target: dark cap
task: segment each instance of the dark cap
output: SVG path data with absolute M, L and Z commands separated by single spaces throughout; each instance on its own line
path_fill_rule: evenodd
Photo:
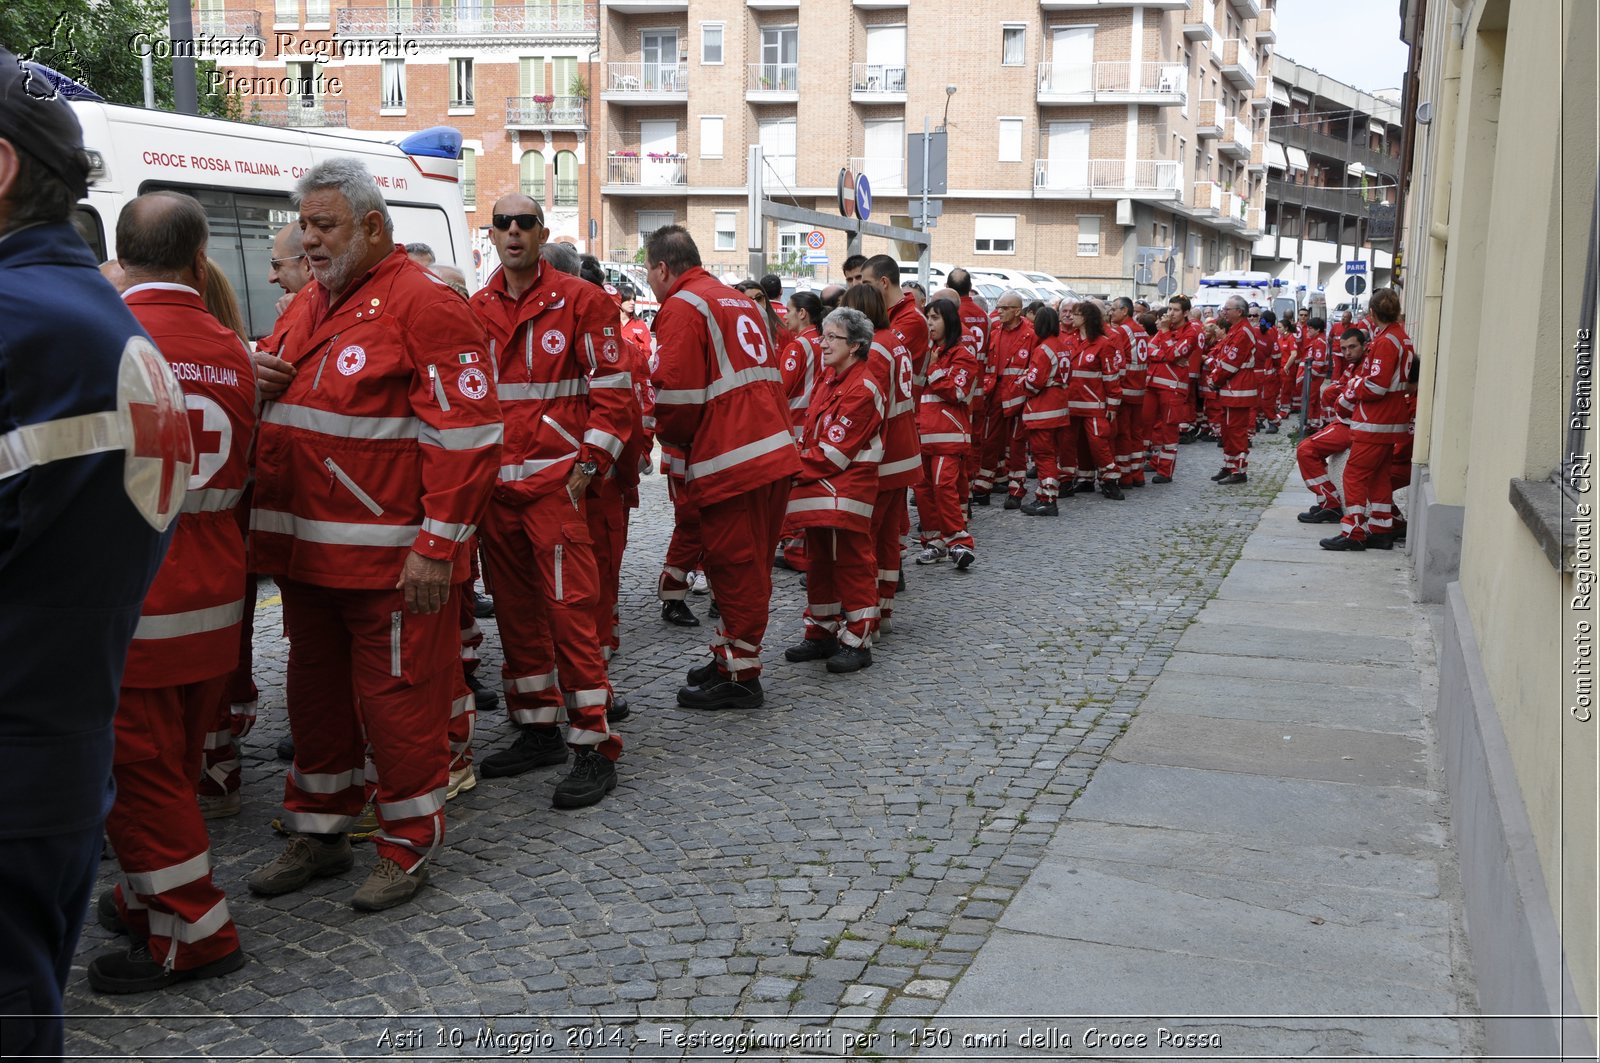
M 78 199 L 87 195 L 89 163 L 83 148 L 82 132 L 78 120 L 42 67 L 36 64 L 24 62 L 4 47 L 0 47 L 0 136 L 36 160 L 62 181 Z

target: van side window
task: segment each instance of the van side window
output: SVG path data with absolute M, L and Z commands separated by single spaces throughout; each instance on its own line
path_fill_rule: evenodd
M 72 225 L 88 246 L 98 262 L 104 262 L 107 257 L 104 230 L 99 214 L 93 207 L 79 204 L 73 212 L 70 218 Z
M 256 340 L 270 333 L 276 319 L 276 304 L 283 291 L 269 281 L 273 238 L 284 224 L 298 219 L 298 213 L 291 205 L 288 194 L 237 193 L 220 189 L 182 187 L 151 182 L 141 186 L 141 193 L 163 188 L 196 197 L 206 213 L 210 234 L 207 250 L 208 260 L 225 274 L 238 294 L 249 335 Z

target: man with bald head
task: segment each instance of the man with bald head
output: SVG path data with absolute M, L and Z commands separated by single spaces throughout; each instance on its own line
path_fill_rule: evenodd
M 632 426 L 632 376 L 622 356 L 617 310 L 600 289 L 558 269 L 543 257 L 576 259 L 570 245 L 549 245 L 541 206 L 527 196 L 511 193 L 494 203 L 490 236 L 501 266 L 470 302 L 487 332 L 497 361 L 497 388 L 508 429 L 508 444 L 482 533 L 484 558 L 493 586 L 505 657 L 503 680 L 515 741 L 480 762 L 485 777 L 507 777 L 566 762 L 571 748 L 574 767 L 553 791 L 554 808 L 571 809 L 596 804 L 615 787 L 622 742 L 607 723 L 612 696 L 595 617 L 600 594 L 599 568 L 588 525 L 588 489 L 593 480 L 610 476 Z M 559 726 L 563 705 L 568 727 Z
M 301 232 L 298 223 L 292 222 L 286 224 L 274 238 L 270 262 L 269 281 L 281 287 L 286 294 L 278 299 L 277 309 L 280 316 L 296 294 L 310 282 L 311 276 L 305 257 Z

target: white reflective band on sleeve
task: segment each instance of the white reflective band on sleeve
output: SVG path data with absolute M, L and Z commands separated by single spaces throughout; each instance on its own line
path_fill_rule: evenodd
M 387 803 L 377 803 L 377 810 L 385 822 L 423 817 L 439 811 L 444 807 L 446 789 L 440 788 L 426 794 L 402 801 Z
M 930 433 L 919 436 L 920 443 L 924 445 L 951 444 L 964 444 L 970 442 L 970 436 L 965 433 Z
M 169 938 L 175 943 L 192 944 L 209 938 L 230 921 L 230 914 L 226 899 L 220 900 L 199 919 L 192 923 L 187 922 L 168 912 L 151 909 L 148 917 L 152 936 Z
M 501 466 L 499 470 L 499 479 L 503 482 L 514 482 L 529 479 L 554 466 L 573 460 L 578 456 L 577 451 L 552 459 L 533 459 L 518 465 Z
M 147 640 L 156 640 L 176 638 L 218 630 L 237 624 L 243 616 L 244 602 L 242 598 L 233 602 L 201 609 L 177 613 L 141 616 L 134 634 L 134 639 Z
M 416 438 L 421 421 L 414 417 L 369 417 L 341 414 L 298 405 L 275 402 L 268 404 L 262 416 L 262 422 L 344 438 L 374 440 L 394 440 Z
M 302 773 L 295 764 L 290 764 L 289 779 L 296 788 L 306 793 L 329 795 L 336 794 L 353 787 L 360 787 L 364 785 L 364 769 L 353 769 L 340 773 Z
M 546 673 L 505 679 L 503 683 L 504 688 L 507 693 L 531 693 L 554 689 L 558 680 L 555 672 Z
M 454 451 L 473 450 L 502 443 L 504 431 L 501 421 L 477 426 L 448 429 L 440 429 L 425 424 L 419 429 L 418 439 L 423 444 Z
M 1258 389 L 1219 389 L 1217 393 L 1221 397 L 1244 398 L 1251 398 L 1258 397 L 1259 393 Z
M 751 367 L 715 380 L 705 391 L 707 402 L 738 388 L 760 380 L 768 380 L 782 385 L 782 374 L 776 369 L 764 367 Z
M 706 400 L 706 389 L 658 389 L 655 393 L 655 403 L 659 406 L 686 406 L 703 405 Z
M 498 400 L 503 402 L 529 401 L 581 396 L 586 393 L 590 385 L 586 378 L 579 377 L 552 382 L 536 382 L 500 383 L 496 389 Z
M 600 376 L 596 376 L 589 380 L 589 388 L 594 389 L 609 389 L 632 390 L 632 380 L 630 374 L 625 372 L 619 372 Z
M 890 476 L 920 468 L 921 464 L 921 458 L 920 453 L 897 461 L 879 464 L 879 477 Z
M 98 453 L 124 450 L 128 443 L 126 427 L 114 410 L 22 426 L 0 436 L 0 481 L 34 467 L 66 459 Z
M 476 525 L 444 522 L 425 517 L 421 527 L 424 532 L 446 538 L 458 543 L 463 542 L 476 532 Z
M 827 443 L 822 443 L 819 448 L 827 459 L 842 471 L 850 466 L 850 458 L 836 448 Z
M 873 512 L 873 504 L 838 496 L 810 498 L 791 498 L 788 504 L 787 511 L 792 514 L 834 511 L 848 512 L 870 518 Z
M 388 548 L 410 546 L 415 539 L 419 529 L 419 525 L 398 525 L 358 524 L 312 520 L 284 512 L 258 509 L 252 512 L 251 523 L 252 531 L 290 535 L 299 540 L 330 545 L 343 545 Z
M 228 511 L 237 507 L 243 496 L 243 489 L 208 488 L 188 492 L 179 512 L 191 514 Z
M 1374 434 L 1410 434 L 1411 428 L 1410 423 L 1401 425 L 1368 423 L 1353 421 L 1348 426 L 1351 431 Z
M 713 474 L 763 456 L 786 447 L 792 448 L 794 444 L 793 435 L 787 428 L 777 433 L 710 458 L 688 465 L 686 469 L 686 479 L 693 479 Z
M 605 450 L 614 460 L 619 457 L 623 446 L 622 441 L 616 436 L 602 430 L 591 428 L 585 432 L 583 443 Z
M 189 859 L 167 867 L 147 872 L 124 871 L 125 881 L 138 893 L 148 896 L 161 894 L 204 877 L 211 869 L 208 849 Z
M 1022 416 L 1023 423 L 1036 422 L 1060 417 L 1068 412 L 1064 409 L 1056 408 L 1046 410 L 1029 412 L 1025 411 Z

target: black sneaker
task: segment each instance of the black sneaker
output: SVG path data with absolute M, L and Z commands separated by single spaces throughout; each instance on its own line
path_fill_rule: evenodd
M 1333 551 L 1365 551 L 1366 543 L 1361 540 L 1354 539 L 1342 534 L 1321 540 L 1319 544 L 1323 549 Z
M 472 672 L 466 672 L 465 681 L 468 688 L 472 692 L 476 709 L 482 713 L 494 709 L 499 703 L 499 694 L 484 686 Z
M 686 681 L 689 686 L 700 686 L 709 682 L 719 674 L 717 663 L 714 658 L 713 660 L 689 669 L 686 675 Z
M 631 715 L 631 709 L 625 696 L 613 693 L 611 700 L 606 712 L 606 717 L 608 724 L 614 724 L 628 719 Z
M 829 672 L 837 674 L 852 673 L 870 667 L 872 663 L 871 649 L 864 647 L 851 647 L 840 645 L 835 653 L 827 659 L 826 667 Z
M 700 621 L 682 599 L 663 600 L 661 610 L 661 619 L 677 626 L 688 627 L 695 627 L 700 626 Z
M 552 806 L 558 809 L 575 809 L 597 804 L 617 786 L 617 775 L 614 763 L 594 748 L 585 746 L 576 749 L 572 769 L 554 788 Z
M 1022 497 L 1012 494 L 1008 494 L 1003 505 L 1003 510 L 1017 510 L 1021 508 L 1022 504 Z
M 1310 524 L 1337 523 L 1341 521 L 1343 514 L 1342 508 L 1317 505 L 1303 513 L 1297 514 L 1297 521 L 1301 523 Z
M 1153 476 L 1151 482 L 1155 484 L 1168 484 L 1173 482 L 1173 477 L 1158 473 Z
M 1107 481 L 1101 485 L 1101 492 L 1104 497 L 1111 500 L 1124 500 L 1125 496 L 1119 484 L 1115 481 Z
M 950 549 L 950 554 L 955 563 L 957 569 L 963 571 L 970 567 L 976 560 L 975 550 L 966 546 L 955 546 Z
M 90 986 L 98 992 L 112 994 L 129 994 L 155 991 L 184 982 L 220 976 L 240 969 L 247 962 L 243 949 L 238 949 L 210 963 L 185 970 L 169 970 L 151 956 L 145 942 L 139 942 L 127 950 L 102 954 L 88 964 L 87 975 Z
M 1394 550 L 1395 540 L 1393 535 L 1385 533 L 1369 534 L 1365 541 L 1366 549 L 1385 550 Z
M 1237 472 L 1218 482 L 1224 485 L 1234 485 L 1243 484 L 1248 482 L 1248 477 L 1246 473 L 1242 472 Z
M 1059 516 L 1058 504 L 1052 500 L 1043 500 L 1036 498 L 1031 501 L 1022 505 L 1021 511 L 1027 515 Z
M 829 658 L 838 650 L 838 643 L 834 637 L 824 639 L 805 639 L 784 651 L 785 659 L 791 662 L 799 663 Z
M 680 688 L 676 700 L 680 707 L 706 710 L 759 708 L 764 703 L 764 693 L 758 676 L 741 682 L 718 675 L 704 684 Z
M 982 506 L 986 507 L 991 505 L 991 495 L 987 492 L 981 493 L 972 493 L 969 500 L 972 505 Z
M 535 768 L 563 764 L 567 758 L 567 745 L 558 726 L 520 725 L 518 736 L 510 747 L 485 757 L 478 766 L 482 776 L 488 778 L 517 776 Z
M 1232 471 L 1226 468 L 1222 468 L 1218 473 L 1211 476 L 1210 479 L 1214 482 L 1220 482 L 1228 477 L 1232 475 Z

